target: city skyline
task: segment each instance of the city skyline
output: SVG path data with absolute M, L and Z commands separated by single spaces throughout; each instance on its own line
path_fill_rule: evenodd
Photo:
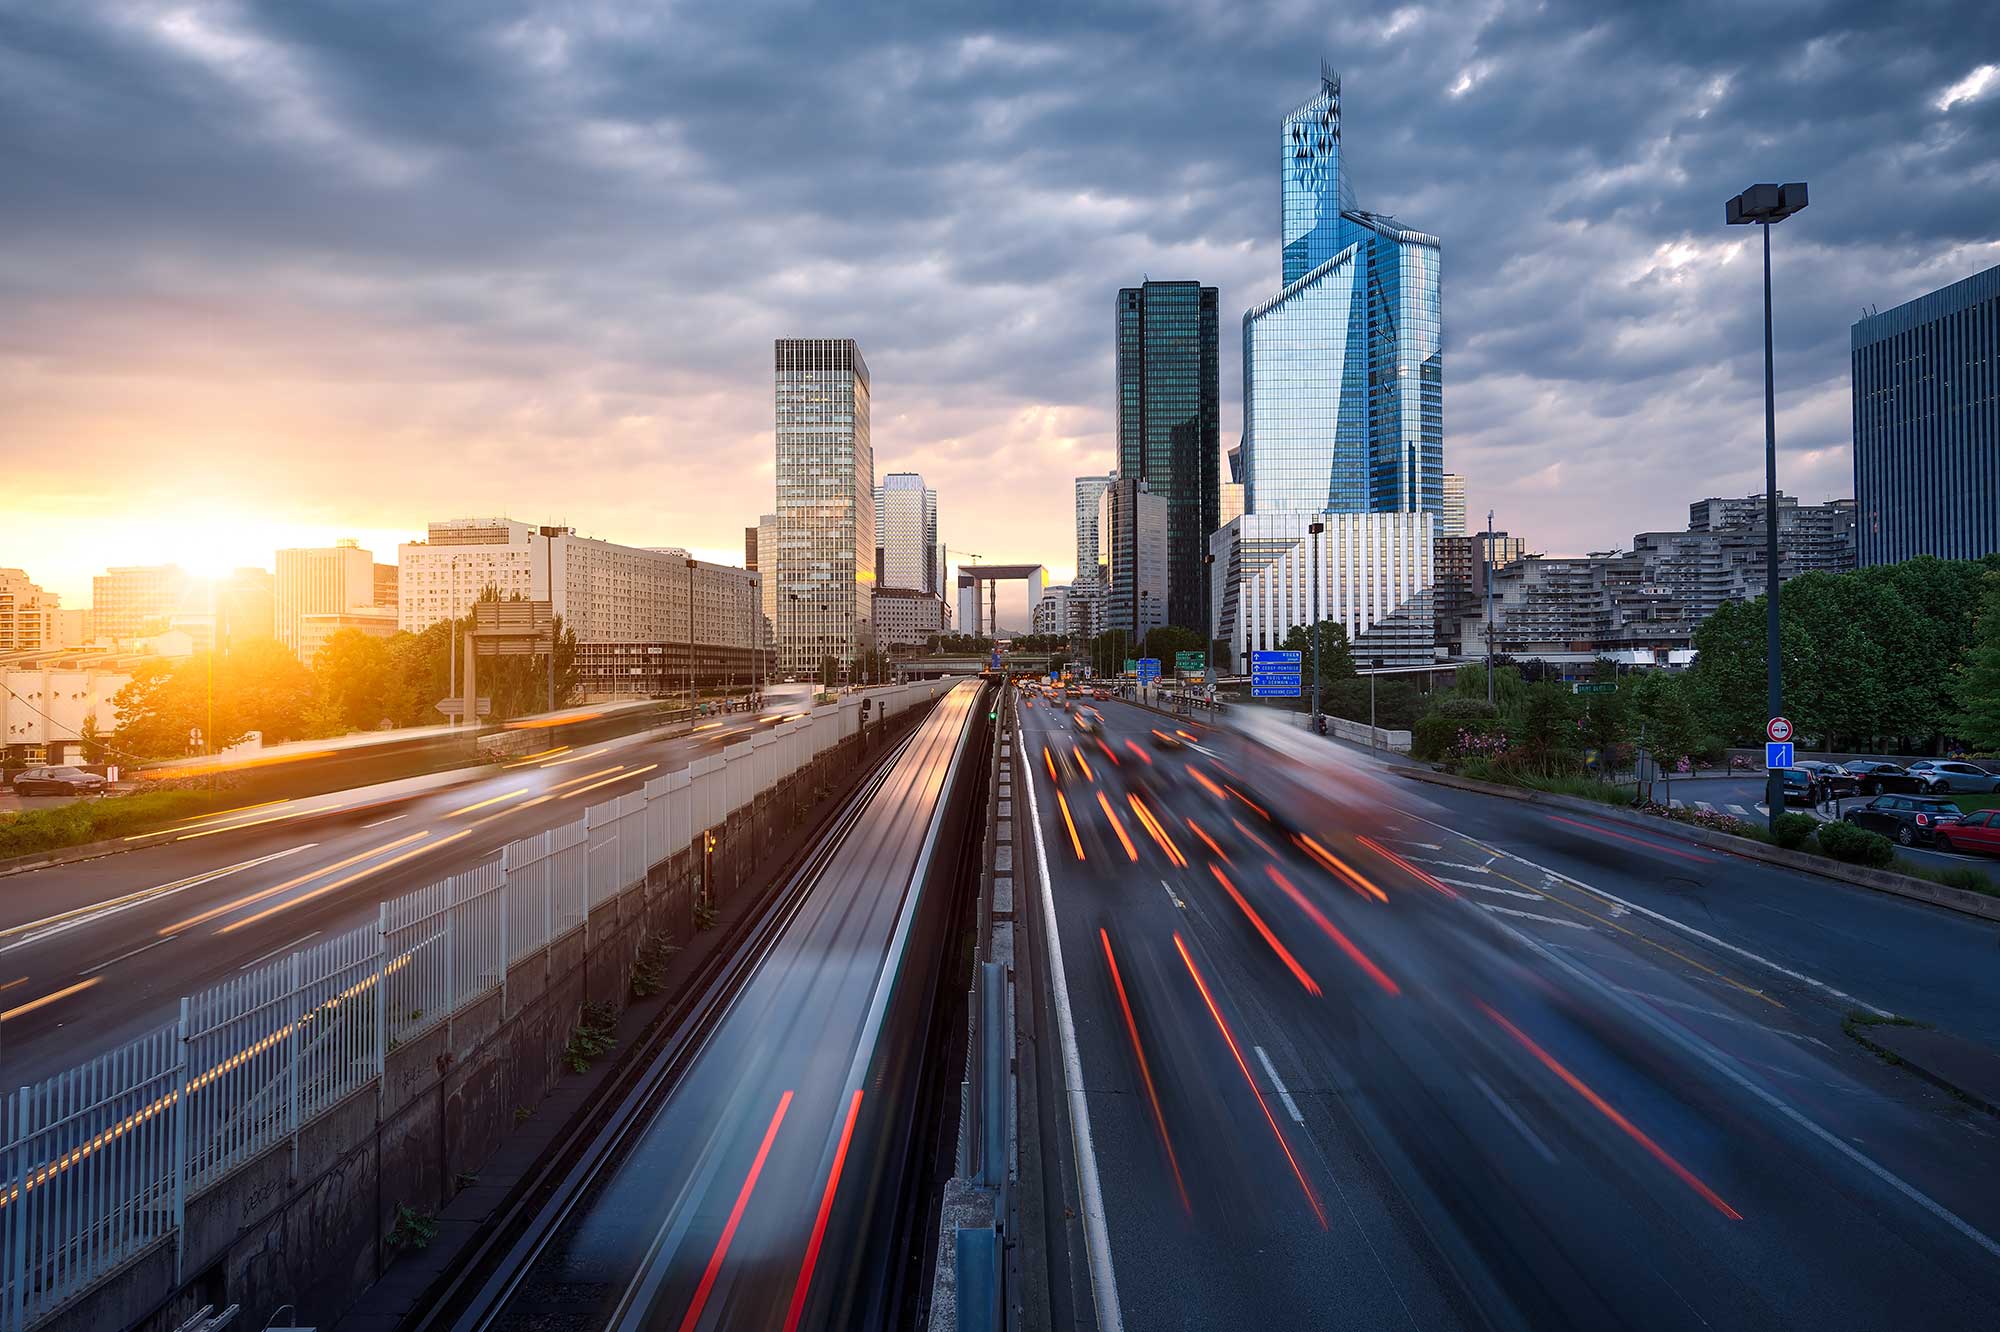
M 1277 266 L 1266 136 L 1319 50 L 1346 74 L 1359 197 L 1452 241 L 1452 460 L 1473 505 L 1565 552 L 1663 521 L 1652 500 L 1673 472 L 1725 493 L 1757 486 L 1756 259 L 1716 218 L 1716 201 L 1774 161 L 1815 182 L 1815 210 L 1791 229 L 1777 259 L 1780 480 L 1807 501 L 1850 494 L 1847 329 L 1865 304 L 1887 308 L 1993 265 L 1994 186 L 1982 176 L 2000 98 L 1975 56 L 1976 11 L 1919 15 L 1877 32 L 1862 18 L 1739 15 L 1698 25 L 1552 7 L 1530 18 L 1469 20 L 1449 6 L 1342 25 L 1277 21 L 1253 37 L 1190 13 L 1147 16 L 1114 31 L 1087 14 L 1035 33 L 910 25 L 912 71 L 888 80 L 841 145 L 778 109 L 790 148 L 757 166 L 745 136 L 760 108 L 850 103 L 876 52 L 823 17 L 781 27 L 751 15 L 689 13 L 673 34 L 646 23 L 616 35 L 551 17 L 485 26 L 413 22 L 397 48 L 521 140 L 519 161 L 386 98 L 345 44 L 269 18 L 213 8 L 160 17 L 79 6 L 27 18 L 35 79 L 1 90 L 16 123 L 38 123 L 32 184 L 4 205 L 14 245 L 0 330 L 10 346 L 0 430 L 11 443 L 0 555 L 76 606 L 94 569 L 169 557 L 208 573 L 348 536 L 387 550 L 438 512 L 505 511 L 524 470 L 561 519 L 626 542 L 673 540 L 720 559 L 770 499 L 770 421 L 761 372 L 769 337 L 836 328 L 859 337 L 899 407 L 876 422 L 878 450 L 954 496 L 953 543 L 1064 572 L 1070 477 L 1109 469 L 1114 428 L 1100 302 L 1135 273 L 1198 273 L 1235 310 L 1266 294 Z M 1159 53 L 1177 73 L 1133 116 L 1102 116 L 1083 87 L 1124 88 Z M 777 266 L 760 185 L 773 168 L 799 186 Z M 1240 434 L 1237 350 L 1223 339 L 1222 441 Z M 988 108 L 920 147 L 903 134 L 970 97 Z M 718 115 L 702 62 L 728 48 L 733 92 Z M 170 159 L 222 186 L 194 191 L 142 164 Z M 1775 68 L 1780 96 L 1747 88 L 1749 61 Z M 102 101 L 112 67 L 130 110 L 121 120 Z M 1184 169 L 1166 179 L 1152 158 L 1170 140 Z M 616 53 L 644 53 L 643 89 Z M 1873 151 L 1883 141 L 1925 145 L 1907 157 Z M 52 95 L 13 106 L 31 82 Z M 588 105 L 569 90 L 603 79 Z

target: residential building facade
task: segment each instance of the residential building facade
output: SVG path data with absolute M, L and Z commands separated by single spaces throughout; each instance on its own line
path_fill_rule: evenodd
M 331 637 L 345 630 L 352 630 L 373 638 L 389 638 L 397 632 L 398 610 L 394 607 L 362 606 L 334 612 L 310 612 L 299 616 L 297 652 L 302 662 L 310 666 L 318 652 Z
M 541 562 L 541 540 L 531 525 L 504 518 L 465 518 L 429 523 L 427 541 L 399 545 L 398 620 L 400 630 L 419 634 L 438 622 L 464 617 L 487 588 L 503 599 L 533 597 Z
M 0 655 L 43 651 L 61 645 L 60 596 L 39 587 L 22 569 L 0 568 Z
M 1855 323 L 1851 330 L 1853 451 L 1860 565 L 1900 562 L 1924 554 L 1951 559 L 1975 559 L 2000 550 L 2000 265 Z
M 1072 629 L 1069 608 L 1071 588 L 1067 585 L 1051 585 L 1044 588 L 1042 597 L 1032 608 L 1032 630 L 1037 635 L 1068 635 Z
M 1483 637 L 1469 646 L 1462 638 L 1465 617 L 1482 609 L 1488 560 L 1498 570 L 1526 556 L 1525 541 L 1504 532 L 1484 532 L 1472 535 L 1440 536 L 1434 543 L 1436 582 L 1433 591 L 1434 618 L 1440 651 L 1451 657 L 1485 649 Z
M 825 657 L 851 665 L 869 631 L 875 545 L 869 375 L 861 350 L 852 339 L 778 339 L 775 344 L 775 432 L 778 545 L 777 652 L 783 670 L 804 675 L 816 672 Z
M 1806 572 L 1844 573 L 1857 568 L 1856 501 L 1840 498 L 1809 506 L 1781 492 L 1777 495 L 1781 568 L 1785 577 Z M 1754 532 L 1761 538 L 1766 526 L 1765 497 L 1762 493 L 1738 498 L 1708 498 L 1691 503 L 1687 532 Z
M 1190 281 L 1148 281 L 1141 286 L 1121 289 L 1116 302 L 1117 475 L 1141 482 L 1167 505 L 1168 583 L 1166 615 L 1169 623 L 1199 629 L 1209 618 L 1202 558 L 1209 533 L 1220 523 L 1218 289 Z

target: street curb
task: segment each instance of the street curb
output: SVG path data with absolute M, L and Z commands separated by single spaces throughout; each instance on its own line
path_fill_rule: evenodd
M 1593 815 L 1608 821 L 1681 838 L 1716 851 L 1804 872 L 1940 907 L 1993 922 L 2000 922 L 2000 899 L 1900 874 L 1842 863 L 1580 798 L 1495 784 L 1419 768 L 1396 769 L 1401 777 L 1445 787 Z
M 1879 1029 L 1850 1022 L 1843 1025 L 1845 1033 L 1855 1042 L 1878 1057 L 1906 1068 L 1928 1082 L 1990 1114 L 2000 1115 L 2000 1107 L 1993 1094 L 1964 1085 L 1969 1079 L 1940 1071 L 1940 1066 L 1951 1061 L 1934 1058 L 1936 1052 L 1915 1052 L 1889 1033 L 1919 1032 L 1930 1038 L 1945 1040 L 1950 1048 L 1943 1053 L 1989 1065 L 1988 1080 L 1992 1077 L 1990 1066 L 2000 1058 L 1984 1047 L 1956 1038 L 1943 1037 L 1925 1027 L 1891 1027 Z M 1883 1039 L 1877 1040 L 1863 1032 L 1880 1030 Z
M 119 840 L 101 841 L 77 845 L 53 852 L 36 853 L 0 860 L 0 878 L 50 867 L 85 861 L 138 849 Z

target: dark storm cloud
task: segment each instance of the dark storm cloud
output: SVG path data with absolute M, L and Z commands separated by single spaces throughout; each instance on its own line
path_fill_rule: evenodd
M 1700 493 L 1754 489 L 1761 422 L 1756 237 L 1721 226 L 1722 199 L 1756 179 L 1810 179 L 1814 207 L 1777 234 L 1786 475 L 1808 499 L 1846 491 L 1846 329 L 1865 304 L 1889 305 L 1998 261 L 2000 85 L 1941 110 L 1944 92 L 2000 53 L 2000 8 L 1985 4 L 1431 4 L 1375 8 L 1216 2 L 1171 7 L 493 3 L 0 5 L 0 386 L 34 403 L 37 440 L 52 443 L 85 405 L 65 402 L 65 379 L 219 374 L 353 386 L 336 416 L 378 467 L 473 438 L 533 497 L 532 473 L 612 460 L 648 478 L 700 470 L 727 503 L 673 511 L 695 544 L 721 545 L 767 502 L 769 339 L 796 332 L 858 336 L 875 371 L 878 469 L 922 467 L 945 489 L 947 535 L 1067 565 L 1070 472 L 1104 465 L 1113 290 L 1142 276 L 1199 278 L 1223 287 L 1225 430 L 1233 443 L 1239 369 L 1235 314 L 1276 289 L 1278 119 L 1313 91 L 1322 54 L 1345 74 L 1346 144 L 1361 203 L 1443 238 L 1448 462 L 1538 547 L 1579 551 L 1673 522 Z M 564 494 L 570 511 L 612 501 L 608 491 Z

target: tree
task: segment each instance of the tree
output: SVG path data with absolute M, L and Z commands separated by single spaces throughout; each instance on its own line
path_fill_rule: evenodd
M 1690 677 L 1652 670 L 1640 675 L 1633 682 L 1631 703 L 1635 737 L 1662 765 L 1670 767 L 1681 758 L 1691 756 L 1699 746 L 1703 731 L 1691 700 L 1695 691 Z
M 299 738 L 307 731 L 313 692 L 312 676 L 290 651 L 267 639 L 239 642 L 226 658 L 200 653 L 174 663 L 154 658 L 142 663 L 130 682 L 112 700 L 120 719 L 116 740 L 121 751 L 148 758 L 164 758 L 229 747 L 256 731 L 267 745 Z M 189 737 L 198 731 L 203 738 L 198 744 Z
M 819 681 L 822 688 L 833 689 L 839 682 L 839 663 L 836 657 L 829 654 L 821 658 L 819 669 Z
M 106 748 L 93 710 L 86 715 L 79 733 L 81 744 L 83 761 L 87 764 L 96 764 L 105 762 Z
M 399 724 L 412 709 L 402 696 L 409 687 L 387 640 L 355 629 L 343 629 L 330 636 L 315 654 L 312 665 L 316 695 L 317 719 L 324 721 L 326 732 L 335 734 Z
M 1967 744 L 1982 752 L 2000 752 L 2000 572 L 1987 572 L 1981 580 L 1982 594 L 1976 619 L 1973 644 L 1955 683 L 1959 711 L 1955 724 L 1960 738 Z
M 1319 624 L 1320 665 L 1319 672 L 1323 709 L 1336 697 L 1343 681 L 1355 680 L 1357 674 L 1344 625 L 1337 621 L 1321 620 Z M 1311 626 L 1294 625 L 1279 646 L 1283 650 L 1295 650 L 1301 653 L 1301 668 L 1305 698 L 1310 701 L 1313 661 Z
M 1580 765 L 1582 736 L 1575 697 L 1565 685 L 1545 680 L 1530 685 L 1512 730 L 1515 751 L 1523 764 L 1545 775 L 1559 775 L 1573 771 Z
M 1204 636 L 1197 631 L 1180 626 L 1168 625 L 1153 628 L 1145 635 L 1142 656 L 1160 660 L 1163 672 L 1172 671 L 1177 652 L 1200 652 L 1204 646 Z

